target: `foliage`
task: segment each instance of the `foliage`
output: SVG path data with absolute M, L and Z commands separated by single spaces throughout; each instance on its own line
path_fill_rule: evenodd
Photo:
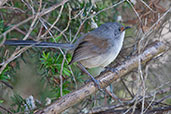
M 61 68 L 63 69 L 62 71 L 62 75 L 64 80 L 65 82 L 63 84 L 63 89 L 62 91 L 64 95 L 70 92 L 70 90 L 66 89 L 69 87 L 66 85 L 70 83 L 64 79 L 66 79 L 71 77 L 71 72 L 68 67 L 68 65 L 65 61 L 63 67 L 62 65 L 63 59 L 63 55 L 59 53 L 47 52 L 43 52 L 42 54 L 42 58 L 40 58 L 41 62 L 41 69 L 44 69 L 44 71 L 43 75 L 46 81 L 47 79 L 51 85 L 54 89 L 53 91 L 56 91 L 57 97 L 57 98 L 61 96 L 59 96 L 60 90 L 60 86 L 59 88 L 60 80 L 59 78 L 60 74 Z M 71 55 L 69 54 L 67 54 L 66 58 L 68 59 L 66 60 L 71 60 Z
M 0 104 L 4 102 L 3 100 L 0 100 Z
M 11 67 L 7 66 L 2 72 L 0 75 L 0 81 L 6 81 L 10 80 L 9 72 L 11 69 Z
M 31 107 L 31 104 L 28 104 L 28 102 L 25 102 L 27 101 L 20 96 L 21 95 L 16 94 L 12 97 L 11 97 L 13 104 L 11 104 L 11 111 L 14 113 L 23 113 L 23 114 L 27 112 L 29 112 L 29 114 L 33 114 L 33 111 Z

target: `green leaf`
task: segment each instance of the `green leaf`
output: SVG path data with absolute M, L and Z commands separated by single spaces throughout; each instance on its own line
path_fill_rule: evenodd
M 71 72 L 71 71 L 64 67 L 63 69 L 63 73 L 68 76 L 70 76 Z
M 58 35 L 53 39 L 53 42 L 59 42 L 57 41 L 62 38 L 62 35 Z M 55 40 L 56 41 L 54 41 L 54 40 Z
M 0 104 L 4 102 L 3 100 L 0 100 Z

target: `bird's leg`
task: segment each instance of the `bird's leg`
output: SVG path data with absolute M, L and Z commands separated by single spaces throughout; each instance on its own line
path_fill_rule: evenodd
M 81 68 L 87 75 L 91 77 L 92 80 L 98 88 L 99 90 L 104 91 L 101 89 L 104 89 L 100 87 L 100 81 L 96 80 L 87 70 L 81 63 L 78 63 L 78 64 Z
M 122 102 L 115 94 L 112 90 L 114 90 L 112 88 L 112 84 L 110 84 L 105 90 L 106 93 L 110 96 L 112 96 L 110 97 L 117 101 L 121 103 L 122 105 L 123 103 Z M 114 73 L 119 74 L 119 70 L 117 68 L 105 67 L 105 70 L 100 73 L 103 73 L 109 71 Z

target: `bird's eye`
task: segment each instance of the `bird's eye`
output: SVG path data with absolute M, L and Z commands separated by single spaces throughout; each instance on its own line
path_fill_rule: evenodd
M 124 27 L 120 27 L 119 30 L 121 32 L 122 32 L 126 29 Z

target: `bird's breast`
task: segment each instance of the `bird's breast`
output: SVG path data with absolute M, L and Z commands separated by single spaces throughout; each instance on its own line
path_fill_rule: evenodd
M 123 43 L 123 42 L 125 35 L 125 30 L 120 36 L 120 38 L 114 40 L 116 41 L 113 41 L 113 44 L 109 47 L 109 51 L 104 55 L 103 59 L 104 61 L 101 65 L 101 67 L 105 67 L 109 65 L 109 64 L 115 60 L 121 50 Z
M 105 67 L 115 60 L 119 53 L 122 47 L 125 33 L 124 31 L 120 36 L 120 38 L 117 38 L 110 41 L 108 42 L 111 44 L 108 48 L 106 52 L 100 54 L 100 55 L 90 58 L 89 59 L 80 61 L 82 65 L 83 65 L 88 68 L 101 67 Z

